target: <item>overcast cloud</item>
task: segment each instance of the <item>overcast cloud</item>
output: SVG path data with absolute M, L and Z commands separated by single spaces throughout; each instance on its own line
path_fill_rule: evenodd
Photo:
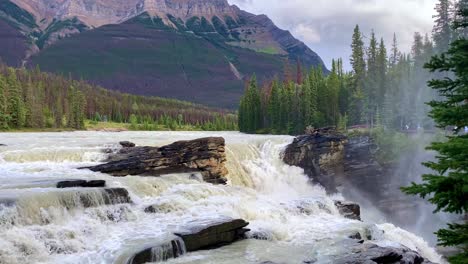
M 297 38 L 303 41 L 321 56 L 325 63 L 329 66 L 332 59 L 342 57 L 347 63 L 350 53 L 350 47 L 352 32 L 355 25 L 359 24 L 366 38 L 370 35 L 370 30 L 374 29 L 378 37 L 383 37 L 389 47 L 394 33 L 396 33 L 401 50 L 409 52 L 414 32 L 430 33 L 432 29 L 435 0 L 286 0 L 227 0 L 232 4 L 236 4 L 242 9 L 255 14 L 267 14 L 280 28 L 289 30 Z

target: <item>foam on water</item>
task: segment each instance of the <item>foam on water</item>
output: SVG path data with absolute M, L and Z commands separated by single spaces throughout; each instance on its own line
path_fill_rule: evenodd
M 399 244 L 418 250 L 435 263 L 443 261 L 422 239 L 391 225 L 377 225 L 346 219 L 339 215 L 333 200 L 341 197 L 328 197 L 322 187 L 311 185 L 301 169 L 283 164 L 279 154 L 293 138 L 286 136 L 251 136 L 233 132 L 218 133 L 184 132 L 128 132 L 115 134 L 95 132 L 74 132 L 69 133 L 13 134 L 0 134 L 1 142 L 9 146 L 0 151 L 0 201 L 25 196 L 18 205 L 3 205 L 0 212 L 0 263 L 125 263 L 130 253 L 135 253 L 148 243 L 154 246 L 159 241 L 163 241 L 195 219 L 205 220 L 223 217 L 242 218 L 249 222 L 250 236 L 263 236 L 265 241 L 248 240 L 220 249 L 189 254 L 169 263 L 256 263 L 269 260 L 291 263 L 296 263 L 313 258 L 320 263 L 327 263 L 327 256 L 339 253 L 344 247 L 338 243 L 355 232 L 376 232 L 380 243 Z M 207 184 L 186 174 L 172 175 L 156 178 L 135 176 L 119 178 L 76 168 L 94 164 L 107 156 L 101 150 L 116 147 L 115 143 L 122 140 L 129 140 L 141 145 L 161 146 L 179 140 L 193 139 L 207 136 L 223 136 L 227 141 L 228 176 L 229 184 L 225 186 Z M 132 199 L 133 204 L 104 205 L 98 202 L 91 209 L 78 206 L 72 196 L 64 200 L 53 187 L 56 182 L 64 179 L 102 179 L 107 181 L 108 187 L 122 187 L 128 190 Z M 144 209 L 152 204 L 157 210 L 152 214 L 145 213 Z

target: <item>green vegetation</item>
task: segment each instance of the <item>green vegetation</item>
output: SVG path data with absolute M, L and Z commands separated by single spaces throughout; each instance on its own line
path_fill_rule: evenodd
M 432 107 L 430 114 L 439 127 L 455 126 L 454 135 L 448 136 L 447 142 L 435 142 L 428 148 L 438 152 L 437 161 L 423 164 L 433 170 L 432 174 L 423 175 L 423 184 L 414 183 L 409 187 L 402 188 L 406 193 L 426 198 L 437 207 L 436 212 L 442 211 L 466 216 L 468 208 L 468 134 L 461 132 L 468 124 L 468 105 L 467 101 L 468 95 L 468 40 L 464 35 L 450 43 L 448 51 L 434 57 L 424 67 L 435 73 L 446 73 L 445 77 L 432 79 L 428 85 L 439 92 L 441 100 L 437 101 L 432 101 L 428 104 Z M 466 218 L 460 222 L 448 224 L 448 228 L 437 231 L 440 245 L 445 246 L 457 246 L 462 251 L 449 259 L 451 263 L 468 263 L 468 225 Z M 461 1 L 458 12 L 459 17 L 454 21 L 455 29 L 466 29 L 468 25 L 468 1 Z M 442 1 L 438 8 L 442 11 L 446 10 L 446 1 Z
M 246 89 L 246 93 L 243 98 L 244 108 L 239 110 L 240 116 L 248 115 L 249 109 L 260 107 L 262 117 L 258 119 L 258 124 L 246 126 L 239 124 L 242 132 L 256 133 L 255 127 L 262 131 L 277 134 L 302 134 L 307 126 L 315 127 L 335 126 L 343 130 L 355 126 L 364 127 L 370 129 L 381 127 L 385 130 L 398 131 L 407 130 L 416 131 L 422 129 L 434 130 L 434 123 L 427 115 L 429 108 L 423 104 L 434 97 L 434 93 L 427 88 L 426 82 L 432 75 L 421 67 L 434 53 L 433 44 L 427 35 L 424 39 L 419 33 L 415 33 L 411 55 L 402 54 L 398 48 L 396 36 L 393 41 L 390 57 L 383 39 L 379 41 L 372 31 L 368 47 L 364 46 L 363 35 L 356 25 L 352 39 L 351 72 L 345 73 L 342 66 L 342 60 L 333 61 L 331 73 L 327 75 L 319 68 L 312 69 L 308 74 L 302 71 L 299 63 L 295 73 L 287 65 L 283 81 L 276 80 L 265 83 L 259 93 L 262 100 L 254 102 L 248 96 L 250 88 Z M 253 103 L 260 104 L 254 107 Z
M 85 129 L 104 124 L 111 126 L 116 123 L 120 123 L 122 127 L 134 130 L 237 130 L 237 116 L 229 111 L 216 109 L 181 101 L 152 97 L 143 97 L 106 90 L 86 83 L 82 81 L 73 81 L 59 76 L 43 73 L 38 70 L 30 71 L 23 69 L 15 69 L 0 65 L 0 130 L 63 129 Z
M 39 37 L 37 41 L 36 40 L 36 45 L 41 49 L 44 47 L 45 43 L 50 37 L 52 33 L 57 32 L 66 28 L 71 30 L 76 29 L 80 32 L 81 32 L 85 31 L 88 27 L 82 23 L 75 17 L 75 18 L 62 21 L 54 20 L 44 31 Z
M 258 52 L 262 52 L 263 53 L 275 55 L 275 54 L 279 54 L 278 50 L 276 48 L 272 47 L 265 47 L 267 48 L 259 49 Z

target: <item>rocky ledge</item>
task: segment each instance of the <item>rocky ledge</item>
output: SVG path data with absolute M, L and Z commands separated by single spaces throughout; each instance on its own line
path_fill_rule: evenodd
M 226 159 L 224 138 L 218 137 L 210 137 L 187 141 L 179 141 L 169 145 L 161 147 L 137 147 L 129 142 L 122 142 L 124 147 L 117 153 L 110 156 L 108 163 L 92 167 L 85 168 L 94 171 L 106 173 L 115 176 L 139 175 L 144 176 L 158 176 L 167 174 L 180 173 L 200 172 L 206 182 L 217 184 L 225 184 L 228 172 L 225 166 Z
M 165 243 L 160 243 L 146 248 L 135 254 L 127 260 L 126 264 L 141 264 L 151 262 L 157 262 L 179 257 L 187 252 L 191 252 L 199 250 L 212 249 L 227 245 L 239 240 L 245 238 L 245 233 L 249 231 L 246 227 L 249 223 L 241 219 L 221 218 L 213 220 L 200 220 L 191 222 L 184 229 L 174 234 L 177 238 L 171 240 Z

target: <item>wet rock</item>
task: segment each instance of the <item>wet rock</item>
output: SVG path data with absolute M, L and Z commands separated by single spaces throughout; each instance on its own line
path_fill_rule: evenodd
M 174 173 L 182 173 L 199 172 L 202 174 L 204 181 L 216 184 L 225 184 L 227 180 L 225 176 L 229 173 L 225 166 L 226 159 L 224 138 L 218 137 L 210 137 L 187 141 L 181 141 L 162 147 L 141 147 L 125 148 L 120 152 L 111 156 L 108 163 L 93 167 L 83 168 L 110 174 L 114 176 L 143 175 L 141 176 L 157 176 Z
M 170 259 L 179 257 L 185 253 L 185 247 L 182 241 L 176 239 L 169 242 L 147 248 L 137 253 L 127 261 L 127 264 L 140 264 L 157 262 L 166 261 Z
M 109 188 L 107 189 L 102 189 L 102 198 L 96 201 L 94 196 L 87 192 L 78 192 L 77 196 L 78 195 L 81 205 L 86 208 L 91 207 L 102 205 L 111 205 L 116 204 L 131 203 L 132 201 L 127 190 L 123 188 Z
M 241 219 L 237 219 L 223 218 L 224 219 L 205 221 L 198 221 L 192 222 L 190 226 L 183 231 L 175 233 L 175 235 L 180 237 L 184 242 L 188 252 L 204 249 L 211 249 L 230 244 L 241 239 L 245 238 L 245 233 L 250 230 L 245 228 L 249 223 Z
M 62 181 L 57 183 L 56 187 L 59 188 L 67 188 L 84 187 L 82 186 L 87 183 L 86 182 L 85 180 L 72 180 L 70 181 Z
M 359 264 L 363 263 L 374 264 L 427 264 L 432 263 L 422 257 L 419 253 L 404 247 L 399 248 L 389 247 L 381 247 L 375 244 L 369 242 L 365 242 L 362 244 L 357 244 L 352 247 L 350 251 L 339 257 L 334 260 L 333 263 L 338 264 Z
M 346 201 L 335 201 L 335 205 L 338 209 L 341 215 L 342 215 L 346 218 L 356 220 L 361 220 L 360 213 L 360 207 L 358 204 Z
M 144 209 L 144 212 L 149 213 L 155 213 L 159 212 L 159 210 L 157 206 L 156 205 L 152 205 L 147 207 Z
M 61 181 L 57 183 L 56 187 L 59 188 L 72 188 L 81 187 L 94 188 L 105 187 L 106 183 L 104 180 L 93 180 L 89 181 L 83 180 L 72 180 L 68 181 Z
M 349 236 L 350 239 L 362 240 L 362 237 L 360 233 L 358 232 L 355 233 Z
M 337 170 L 342 164 L 344 153 L 344 147 L 347 142 L 347 138 L 341 134 L 328 130 L 321 131 L 321 130 L 314 131 L 316 132 L 306 135 L 300 136 L 294 139 L 293 143 L 287 146 L 283 158 L 284 162 L 290 165 L 300 167 L 304 169 L 306 174 L 310 177 L 313 182 L 320 184 L 326 188 L 327 192 L 332 193 L 337 192 L 337 175 L 342 175 Z
M 118 143 L 124 148 L 132 148 L 136 146 L 136 144 L 129 141 L 122 141 Z

